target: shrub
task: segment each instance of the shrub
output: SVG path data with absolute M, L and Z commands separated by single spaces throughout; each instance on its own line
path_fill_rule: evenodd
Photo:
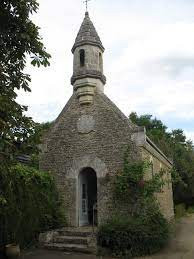
M 187 210 L 188 213 L 190 214 L 194 214 L 194 206 L 189 206 Z
M 166 172 L 164 170 L 160 170 L 160 172 L 154 172 L 152 177 L 146 179 L 145 175 L 148 171 L 150 163 L 143 161 L 128 162 L 128 149 L 124 157 L 124 166 L 122 171 L 117 173 L 113 179 L 113 198 L 114 216 L 112 216 L 106 224 L 100 226 L 98 234 L 98 242 L 99 246 L 109 248 L 114 254 L 118 255 L 135 256 L 148 255 L 158 251 L 167 243 L 169 235 L 169 227 L 168 223 L 161 213 L 156 198 L 154 194 L 161 191 L 165 183 L 163 176 Z
M 65 217 L 60 204 L 60 200 L 56 189 L 54 180 L 51 174 L 47 172 L 41 172 L 34 168 L 20 164 L 9 167 L 6 173 L 0 172 L 1 183 L 0 184 L 1 193 L 0 200 L 1 206 L 0 215 L 0 219 L 4 221 L 6 225 L 6 232 L 12 234 L 14 241 L 18 242 L 22 245 L 26 245 L 34 239 L 40 231 L 47 230 L 51 228 L 55 228 L 65 224 Z
M 175 214 L 176 218 L 178 218 L 183 217 L 186 213 L 186 211 L 185 204 L 181 203 L 182 204 L 175 205 Z
M 138 256 L 149 255 L 154 253 L 160 250 L 167 243 L 169 236 L 169 229 L 168 224 L 160 212 L 157 212 L 156 214 L 146 218 L 142 217 L 114 217 L 105 224 L 100 226 L 98 233 L 98 245 L 111 249 L 112 253 L 116 255 L 123 256 Z

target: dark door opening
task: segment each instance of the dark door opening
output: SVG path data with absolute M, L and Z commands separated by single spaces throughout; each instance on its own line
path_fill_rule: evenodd
M 79 217 L 79 224 L 80 226 L 87 225 L 97 225 L 97 179 L 95 171 L 91 168 L 84 168 L 80 173 L 79 179 L 80 185 L 80 196 Z

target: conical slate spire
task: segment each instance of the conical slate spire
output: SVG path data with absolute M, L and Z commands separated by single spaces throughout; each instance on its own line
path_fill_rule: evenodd
M 97 46 L 103 51 L 104 51 L 104 48 L 95 28 L 92 22 L 89 17 L 89 13 L 87 11 L 85 14 L 85 17 L 83 21 L 79 31 L 76 38 L 75 42 L 72 49 L 73 54 L 75 49 L 76 48 L 83 45 L 88 44 L 92 45 Z

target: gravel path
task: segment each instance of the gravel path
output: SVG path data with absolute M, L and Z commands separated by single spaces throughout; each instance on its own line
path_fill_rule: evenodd
M 180 219 L 176 224 L 176 228 L 174 236 L 167 247 L 162 251 L 156 255 L 149 256 L 141 258 L 142 259 L 194 259 L 194 214 L 190 215 Z

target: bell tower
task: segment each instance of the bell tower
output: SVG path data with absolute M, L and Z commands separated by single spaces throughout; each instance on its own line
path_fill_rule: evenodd
M 72 49 L 72 52 L 74 56 L 73 61 L 73 74 L 71 78 L 71 83 L 77 95 L 78 101 L 79 99 L 80 104 L 90 104 L 93 102 L 93 98 L 96 91 L 104 91 L 104 86 L 106 82 L 106 78 L 103 74 L 103 56 L 104 48 L 101 41 L 91 20 L 90 19 L 89 14 L 86 10 L 85 17 L 79 31 Z

